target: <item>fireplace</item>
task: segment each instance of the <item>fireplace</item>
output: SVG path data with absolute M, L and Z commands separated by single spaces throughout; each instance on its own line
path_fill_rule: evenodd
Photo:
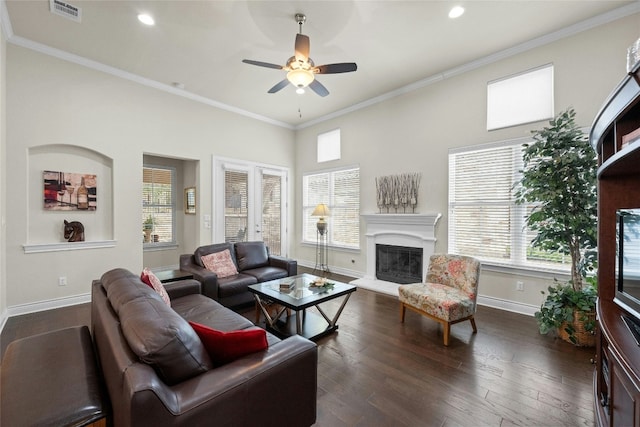
M 389 277 L 381 279 L 376 271 L 377 257 L 377 245 L 397 246 L 408 248 L 418 248 L 422 253 L 416 257 L 420 259 L 420 267 L 411 264 L 411 269 L 414 270 L 415 278 L 405 284 L 423 281 L 428 267 L 429 258 L 435 251 L 435 229 L 441 214 L 362 214 L 366 227 L 366 272 L 364 277 L 351 282 L 357 286 L 397 297 L 398 280 L 391 281 Z
M 376 279 L 403 284 L 422 282 L 422 264 L 423 252 L 422 248 L 391 245 L 376 244 Z

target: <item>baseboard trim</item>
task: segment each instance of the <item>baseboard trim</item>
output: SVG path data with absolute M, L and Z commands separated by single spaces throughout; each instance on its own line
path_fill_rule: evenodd
M 331 266 L 328 266 L 329 272 L 355 278 L 360 278 L 364 277 L 364 273 L 359 271 Z M 301 260 L 297 260 L 298 265 L 304 267 L 313 269 L 315 267 L 315 263 L 313 261 Z
M 478 295 L 477 303 L 480 305 L 512 312 L 529 316 L 534 316 L 535 311 L 539 311 L 539 307 L 534 305 L 527 304 L 519 302 L 492 297 L 488 296 Z
M 480 305 L 503 310 L 525 315 L 530 316 L 534 316 L 534 312 L 539 311 L 539 306 L 488 296 L 478 295 L 477 303 Z M 364 273 L 357 271 L 329 266 L 329 270 L 334 273 L 356 278 L 360 279 L 364 277 Z M 303 260 L 298 260 L 298 264 L 304 267 L 310 268 L 314 268 L 315 264 L 313 261 Z M 381 293 L 391 295 L 387 292 L 381 292 Z M 371 290 L 375 292 L 375 289 L 368 289 Z M 364 286 L 362 287 L 366 289 L 368 287 Z
M 85 294 L 77 295 L 69 297 L 59 298 L 31 303 L 22 304 L 14 306 L 8 307 L 7 312 L 8 317 L 11 317 L 26 314 L 70 306 L 91 302 L 91 296 L 89 292 Z
M 0 334 L 1 334 L 6 323 L 8 319 L 8 317 L 7 310 L 4 310 L 0 315 Z
M 42 311 L 86 303 L 91 302 L 91 295 L 88 293 L 74 296 L 12 306 L 0 314 L 0 334 L 10 317 Z M 534 313 L 540 310 L 538 306 L 487 296 L 479 295 L 477 302 L 480 305 L 512 312 L 529 316 L 534 316 Z M 351 277 L 362 278 L 363 274 L 357 271 L 341 268 L 329 267 L 331 272 Z M 313 268 L 315 264 L 309 261 L 298 261 L 299 265 L 309 268 Z

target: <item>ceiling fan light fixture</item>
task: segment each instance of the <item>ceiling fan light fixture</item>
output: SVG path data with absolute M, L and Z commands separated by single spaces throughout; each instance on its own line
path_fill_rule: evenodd
M 296 93 L 300 95 L 304 94 L 305 92 L 304 88 L 303 87 L 299 87 L 296 89 Z
M 295 69 L 287 72 L 287 78 L 291 84 L 298 88 L 302 88 L 306 87 L 314 80 L 314 76 L 312 72 L 308 70 L 302 69 Z

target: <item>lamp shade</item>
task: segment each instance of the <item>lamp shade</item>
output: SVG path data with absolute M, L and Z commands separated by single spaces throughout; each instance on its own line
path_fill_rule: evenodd
M 321 203 L 315 207 L 315 208 L 311 215 L 312 216 L 324 217 L 330 215 L 330 212 L 328 208 L 325 204 Z
M 287 72 L 287 80 L 295 86 L 299 88 L 303 88 L 307 86 L 314 80 L 314 76 L 312 72 L 308 70 L 302 69 L 295 69 Z
M 327 224 L 323 217 L 328 216 L 330 213 L 328 207 L 324 204 L 320 202 L 315 208 L 311 215 L 312 216 L 320 217 L 317 223 L 317 230 L 320 235 L 324 235 L 326 232 Z

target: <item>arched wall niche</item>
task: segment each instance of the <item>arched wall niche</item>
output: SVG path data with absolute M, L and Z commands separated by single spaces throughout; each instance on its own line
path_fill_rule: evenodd
M 28 148 L 28 172 L 27 199 L 28 233 L 25 251 L 41 252 L 51 250 L 80 249 L 86 247 L 94 247 L 98 244 L 103 245 L 114 240 L 114 219 L 113 159 L 101 153 L 81 146 L 61 144 L 48 144 Z M 71 173 L 96 175 L 96 211 L 73 210 L 69 211 L 44 210 L 44 185 L 43 174 L 44 170 Z M 64 220 L 81 222 L 85 229 L 85 244 L 72 244 L 65 241 L 63 229 Z

